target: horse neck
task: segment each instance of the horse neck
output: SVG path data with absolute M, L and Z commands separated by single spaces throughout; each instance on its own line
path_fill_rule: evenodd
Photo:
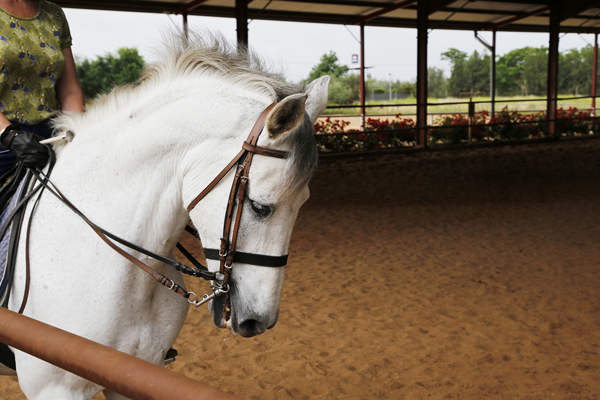
M 232 102 L 241 103 L 239 95 L 194 97 L 187 100 L 180 96 L 165 96 L 154 95 L 166 104 L 160 105 L 150 101 L 126 109 L 96 123 L 82 124 L 83 129 L 78 129 L 75 140 L 61 149 L 55 175 L 57 184 L 72 193 L 83 211 L 89 210 L 91 220 L 96 214 L 99 221 L 106 220 L 117 233 L 158 251 L 171 251 L 188 219 L 184 201 L 198 193 L 238 151 L 250 128 L 239 127 L 252 124 L 254 115 L 264 105 L 254 100 L 251 107 L 235 107 Z M 183 195 L 184 179 L 188 193 Z

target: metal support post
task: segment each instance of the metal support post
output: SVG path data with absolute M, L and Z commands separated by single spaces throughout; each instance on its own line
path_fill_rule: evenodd
M 494 29 L 492 39 L 492 45 L 490 45 L 481 38 L 478 35 L 477 31 L 474 32 L 475 38 L 489 50 L 491 54 L 490 67 L 490 101 L 491 105 L 490 110 L 490 117 L 493 118 L 495 113 L 495 108 L 496 76 L 496 32 Z
M 598 53 L 598 33 L 595 33 L 595 37 L 593 58 L 593 66 L 592 89 L 592 117 L 595 117 L 596 105 L 596 97 L 597 75 Z
M 548 71 L 547 100 L 547 116 L 548 122 L 547 137 L 555 137 L 556 135 L 557 98 L 558 66 L 559 55 L 558 51 L 560 22 L 559 17 L 559 4 L 551 5 L 550 12 L 550 23 Z
M 235 0 L 236 22 L 237 38 L 238 48 L 242 48 L 246 49 L 248 46 L 248 4 L 247 0 Z
M 365 104 L 366 100 L 365 91 L 366 93 L 365 82 L 365 63 L 364 59 L 365 55 L 364 34 L 364 23 L 361 23 L 360 26 L 360 93 L 361 115 L 361 128 L 364 129 L 365 123 L 365 119 L 366 109 Z
M 428 7 L 427 0 L 418 0 L 417 5 L 417 82 L 416 86 L 417 96 L 417 146 L 423 148 L 427 148 L 427 55 L 428 17 Z
M 475 109 L 475 104 L 472 100 L 472 98 L 470 98 L 468 105 L 468 143 L 472 142 L 472 125 L 474 121 Z
M 495 29 L 492 33 L 491 58 L 490 84 L 490 100 L 491 104 L 490 109 L 490 118 L 493 118 L 495 114 L 495 106 L 496 84 L 496 32 Z
M 187 12 L 183 12 L 185 13 L 182 13 L 183 21 L 183 28 L 184 34 L 186 38 L 189 38 L 188 21 L 188 16 Z

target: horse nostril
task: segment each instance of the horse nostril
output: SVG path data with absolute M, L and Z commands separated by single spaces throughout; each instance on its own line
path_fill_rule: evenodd
M 256 320 L 251 319 L 243 322 L 239 324 L 239 334 L 243 337 L 252 337 L 264 333 L 266 329 L 266 325 Z

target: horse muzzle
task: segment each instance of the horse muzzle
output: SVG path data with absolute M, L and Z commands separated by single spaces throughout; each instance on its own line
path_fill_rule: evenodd
M 213 319 L 216 326 L 220 328 L 226 328 L 230 327 L 233 333 L 241 336 L 247 338 L 259 335 L 272 328 L 276 325 L 279 314 L 279 308 L 273 319 L 271 313 L 261 314 L 250 310 L 232 301 L 231 292 L 227 294 L 213 298 L 209 305 L 209 309 L 213 315 Z
M 237 321 L 237 318 L 233 317 L 231 321 L 231 326 L 233 332 L 238 334 L 243 337 L 247 338 L 259 335 L 264 333 L 268 329 L 273 328 L 277 322 L 279 312 L 278 310 L 275 319 L 271 324 L 268 320 L 269 318 L 264 316 L 260 316 L 254 315 L 254 317 L 245 318 L 243 321 Z

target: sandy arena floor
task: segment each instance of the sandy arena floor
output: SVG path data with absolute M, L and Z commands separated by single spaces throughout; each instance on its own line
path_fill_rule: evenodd
M 537 145 L 330 161 L 323 160 L 311 186 L 312 196 L 300 213 L 292 240 L 278 326 L 257 338 L 245 339 L 215 328 L 205 308 L 192 310 L 175 346 L 182 355 L 168 368 L 247 399 L 551 399 L 600 399 L 600 139 Z M 0 400 L 24 399 L 14 378 L 0 376 Z M 190 282 L 190 286 L 202 293 L 201 286 Z

